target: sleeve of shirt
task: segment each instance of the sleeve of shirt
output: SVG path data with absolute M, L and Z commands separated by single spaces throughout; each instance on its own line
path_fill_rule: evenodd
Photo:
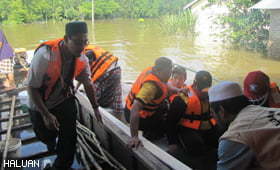
M 227 140 L 221 140 L 219 144 L 218 152 L 218 156 L 219 160 L 217 163 L 217 169 L 220 170 L 234 170 L 232 169 L 244 170 L 248 169 L 254 160 L 255 158 L 255 154 L 250 149 L 248 146 L 240 143 Z
M 35 88 L 39 88 L 42 86 L 44 78 L 45 77 L 49 62 L 50 58 L 50 51 L 45 45 L 37 50 L 32 59 L 31 65 L 29 70 L 28 73 L 26 83 L 28 85 Z
M 88 59 L 86 58 L 82 58 L 86 61 L 86 65 L 85 68 L 76 78 L 76 80 L 82 83 L 83 83 L 91 79 L 91 74 L 90 67 L 88 61 Z M 83 57 L 87 57 L 85 56 L 80 56 Z
M 155 84 L 150 82 L 145 82 L 147 83 L 144 83 L 139 92 L 136 96 L 136 100 L 137 99 L 143 103 L 146 104 L 151 103 L 151 101 L 155 98 L 157 90 L 157 88 Z

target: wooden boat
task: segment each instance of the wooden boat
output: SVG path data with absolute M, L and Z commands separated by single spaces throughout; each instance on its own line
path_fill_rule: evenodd
M 98 123 L 94 115 L 89 101 L 84 93 L 77 92 L 76 96 L 79 100 L 81 105 L 81 111 L 79 115 L 79 122 L 83 125 L 89 129 L 87 130 L 94 132 L 101 143 L 102 146 L 108 154 L 116 164 L 120 164 L 120 167 L 133 170 L 141 169 L 166 169 L 187 170 L 191 168 L 169 154 L 165 151 L 166 145 L 159 143 L 155 144 L 146 139 L 140 134 L 140 138 L 144 146 L 137 149 L 132 149 L 128 148 L 127 144 L 130 138 L 130 131 L 128 125 L 117 119 L 104 109 L 100 108 L 103 119 L 103 124 Z M 20 160 L 40 160 L 51 157 L 53 154 L 45 150 L 21 155 Z M 7 133 L 27 130 L 32 131 L 32 124 L 28 121 L 26 123 L 14 126 L 10 126 L 10 129 L 0 130 L 1 135 Z M 4 100 L 0 102 L 0 109 L 2 105 L 11 104 L 12 100 L 10 96 L 16 95 L 20 91 L 25 90 L 24 86 L 23 88 L 7 90 L 0 93 L 1 94 L 8 94 Z M 29 150 L 38 141 L 34 135 L 22 139 L 22 146 L 21 150 L 24 150 L 25 146 L 29 145 Z M 17 114 L 10 118 L 6 118 L 0 119 L 0 122 L 16 120 L 21 120 L 29 117 L 28 112 L 23 114 Z M 19 103 L 9 108 L 2 108 L 0 112 L 6 112 L 12 109 L 16 111 L 21 109 L 21 107 L 18 99 L 13 99 Z M 127 88 L 124 88 L 124 94 L 127 94 Z
M 82 124 L 95 133 L 105 151 L 108 151 L 113 158 L 114 156 L 115 162 L 122 164 L 118 167 L 125 167 L 125 169 L 137 170 L 138 169 L 166 169 L 188 170 L 190 168 L 170 155 L 160 148 L 143 137 L 140 137 L 144 146 L 137 149 L 131 149 L 126 146 L 130 137 L 129 128 L 126 124 L 117 119 L 105 110 L 101 108 L 101 112 L 103 117 L 103 124 L 98 123 L 94 116 L 91 106 L 87 97 L 83 94 L 78 92 L 76 95 L 79 100 L 83 110 L 79 116 L 80 122 Z M 21 139 L 22 145 L 20 149 L 23 154 L 20 156 L 19 160 L 41 160 L 53 157 L 53 154 L 45 150 L 35 152 L 36 150 L 35 145 L 39 145 L 43 146 L 34 135 L 32 135 Z M 29 117 L 29 113 L 12 114 L 7 118 L 0 119 L 0 122 L 4 122 L 8 121 L 9 123 L 17 121 L 24 121 L 24 124 L 20 123 L 9 124 L 9 127 L 0 131 L 0 135 L 6 134 L 8 135 L 17 132 L 29 131 L 30 135 L 32 132 L 32 126 L 30 122 L 25 120 Z M 23 112 L 19 110 L 22 108 L 19 100 L 17 96 L 18 92 L 25 90 L 25 88 L 20 88 L 18 89 L 13 89 L 0 92 L 2 98 L 0 102 L 1 109 L 1 113 L 12 111 L 10 113 Z M 30 150 L 31 147 L 32 152 L 26 153 L 26 149 Z
M 131 149 L 126 146 L 128 142 L 130 137 L 130 133 L 129 128 L 126 124 L 117 119 L 105 110 L 101 108 L 103 119 L 103 125 L 100 125 L 96 120 L 93 115 L 93 111 L 90 104 L 89 100 L 81 92 L 76 95 L 82 105 L 83 117 L 81 121 L 84 124 L 96 134 L 106 149 L 121 163 L 128 169 L 134 170 L 141 169 L 158 169 L 163 170 L 167 169 L 186 170 L 190 169 L 190 168 L 169 154 L 140 135 L 140 139 L 142 140 L 144 146 L 136 149 Z

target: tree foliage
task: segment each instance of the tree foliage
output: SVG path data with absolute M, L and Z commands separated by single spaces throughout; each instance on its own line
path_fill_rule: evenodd
M 248 9 L 260 0 L 230 0 L 226 2 L 226 6 L 228 7 L 229 11 L 228 15 L 225 15 L 220 18 L 221 23 L 225 25 L 226 29 L 223 35 L 227 37 L 231 41 L 238 46 L 253 50 L 266 52 L 268 38 L 269 16 L 267 12 L 259 10 L 253 9 L 255 10 Z
M 91 0 L 0 0 L 0 23 L 14 23 L 18 24 L 23 23 L 27 23 L 39 21 L 44 21 L 53 20 L 57 21 L 66 20 L 89 19 L 91 18 Z M 95 15 L 97 19 L 100 18 L 128 17 L 130 18 L 151 17 L 156 17 L 167 14 L 172 14 L 179 13 L 182 9 L 185 4 L 191 0 L 95 0 Z

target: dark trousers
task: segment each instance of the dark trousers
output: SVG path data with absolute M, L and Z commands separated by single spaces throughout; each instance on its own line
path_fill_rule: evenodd
M 70 97 L 60 104 L 54 108 L 49 110 L 57 119 L 60 125 L 58 133 L 57 131 L 50 130 L 46 128 L 44 122 L 40 113 L 36 111 L 30 111 L 31 117 L 31 123 L 32 121 L 34 131 L 38 139 L 44 143 L 49 146 L 56 145 L 56 148 L 57 157 L 53 166 L 57 169 L 65 170 L 70 168 L 73 162 L 76 149 L 76 142 L 77 138 L 76 127 L 76 120 L 77 110 L 74 97 Z M 58 142 L 56 143 L 56 136 L 58 138 Z
M 215 127 L 209 130 L 197 130 L 189 128 L 184 127 L 180 126 L 178 131 L 179 133 L 178 134 L 179 140 L 184 149 L 191 154 L 197 156 L 202 155 L 208 152 L 213 149 L 217 149 L 218 145 L 218 135 L 217 131 Z
M 151 140 L 154 139 L 158 139 L 156 138 L 162 137 L 163 133 L 164 133 L 166 128 L 165 127 L 164 112 L 164 111 L 159 109 L 159 110 L 155 112 L 152 116 L 145 118 L 139 118 L 139 130 L 142 130 L 144 136 Z M 126 108 L 124 109 L 126 121 L 129 122 L 130 122 L 130 110 Z

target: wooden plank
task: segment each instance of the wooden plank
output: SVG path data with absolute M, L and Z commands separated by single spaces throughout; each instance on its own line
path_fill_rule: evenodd
M 21 130 L 28 129 L 32 127 L 32 125 L 33 124 L 30 123 L 26 124 L 14 127 L 11 129 L 12 132 Z M 0 131 L 0 135 L 5 134 L 7 131 L 7 129 Z
M 0 113 L 3 112 L 9 112 L 7 111 L 11 110 L 11 108 L 7 108 L 3 109 L 0 109 Z M 22 106 L 17 106 L 13 109 L 15 110 L 19 110 L 21 107 Z
M 152 154 L 154 155 L 163 162 L 167 165 L 172 169 L 184 170 L 188 170 L 192 169 L 190 168 L 181 162 L 158 147 L 145 138 L 140 135 L 139 136 L 143 144 L 145 149 L 150 152 L 143 155 L 137 155 L 140 156 L 146 156 Z M 128 136 L 130 136 L 130 129 L 124 124 L 109 113 L 102 109 L 103 117 L 108 119 L 111 123 L 112 122 L 119 128 Z M 137 148 L 139 149 L 133 149 L 133 151 L 136 151 L 142 148 Z
M 13 117 L 15 112 L 15 108 L 16 96 L 13 96 L 12 99 L 11 109 L 9 115 L 8 129 L 7 130 L 5 142 L 5 147 L 2 155 L 2 159 L 1 170 L 4 170 L 4 161 L 6 160 L 7 156 L 8 149 L 10 137 L 11 136 L 11 132 L 13 124 Z
M 29 116 L 28 112 L 27 114 L 23 114 L 17 115 L 13 117 L 13 120 L 15 120 L 23 118 L 29 117 Z M 2 118 L 4 119 L 0 119 L 0 122 L 4 122 L 9 120 L 9 118 Z
M 28 89 L 26 88 L 28 87 L 22 87 L 18 88 L 7 88 L 3 90 L 0 91 L 0 95 L 3 94 L 7 93 L 7 94 L 11 93 L 9 94 L 15 94 Z
M 22 145 L 26 145 L 39 141 L 36 137 L 32 137 L 24 139 L 20 142 L 22 142 Z
M 5 100 L 7 101 L 2 101 L 1 100 L 0 105 L 11 104 L 12 102 L 12 100 Z M 19 102 L 19 99 L 16 99 L 16 103 Z
M 56 154 L 54 153 L 53 153 L 46 151 L 42 151 L 44 152 L 40 152 L 35 154 L 24 156 L 18 159 L 21 160 L 36 160 L 46 157 L 51 156 Z
M 161 165 L 155 165 L 154 163 L 163 165 L 162 168 L 166 165 L 171 169 L 182 170 L 188 170 L 192 169 L 190 168 L 178 160 L 161 149 L 140 135 L 139 136 L 144 146 L 137 149 L 132 149 L 132 151 L 137 158 L 147 163 L 151 163 L 150 166 L 154 167 L 158 167 Z M 102 111 L 102 115 L 104 122 L 104 123 L 106 130 L 111 132 L 112 134 L 117 136 L 125 145 L 127 144 L 129 139 L 130 139 L 130 132 L 129 127 L 117 119 L 105 110 L 101 108 L 100 107 L 100 111 Z M 93 114 L 93 112 L 92 108 L 87 106 L 90 106 L 90 103 L 86 96 L 80 93 L 77 93 L 76 95 L 80 101 L 81 104 L 88 109 L 89 109 L 90 113 Z M 157 160 L 154 159 L 157 158 Z M 151 157 L 154 156 L 156 157 Z

